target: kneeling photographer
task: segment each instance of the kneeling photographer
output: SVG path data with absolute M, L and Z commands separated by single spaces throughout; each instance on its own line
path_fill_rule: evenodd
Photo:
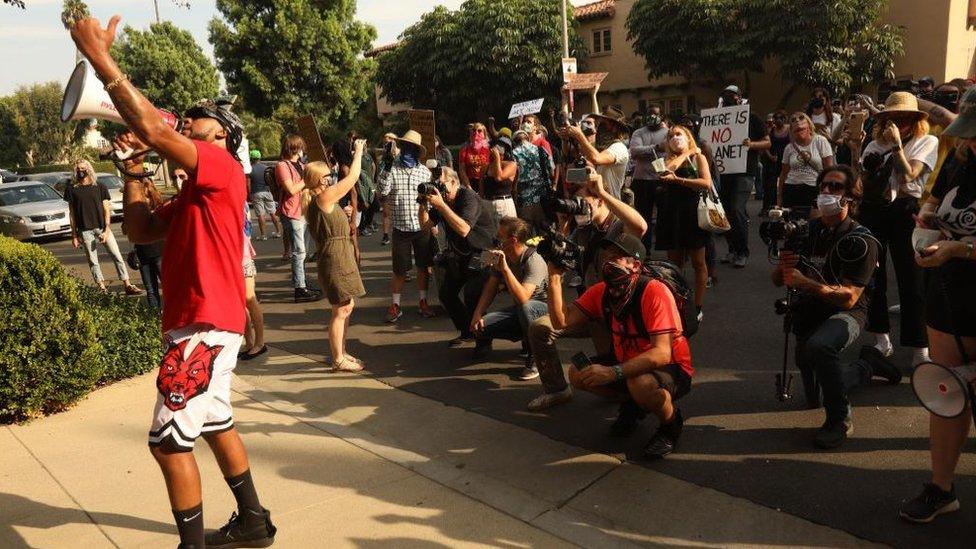
M 607 238 L 614 239 L 625 233 L 641 238 L 647 229 L 647 223 L 637 211 L 609 193 L 600 175 L 582 167 L 578 173 L 585 173 L 584 186 L 578 189 L 574 198 L 579 204 L 580 213 L 576 215 L 577 228 L 566 238 L 552 232 L 539 244 L 538 252 L 548 264 L 557 264 L 565 271 L 571 271 L 574 279 L 582 278 L 583 286 L 576 289 L 579 293 L 599 281 L 599 266 L 596 260 L 599 242 Z M 555 339 L 565 337 L 580 338 L 591 337 L 598 355 L 612 353 L 612 345 L 606 328 L 602 323 L 593 322 L 571 330 L 555 330 L 548 315 L 536 320 L 529 329 L 529 343 L 542 383 L 544 392 L 529 403 L 528 408 L 534 411 L 542 410 L 568 401 L 572 394 L 563 371 Z
M 572 331 L 595 321 L 604 325 L 612 335 L 613 353 L 598 357 L 593 365 L 583 352 L 573 357 L 570 381 L 575 388 L 609 398 L 623 398 L 618 417 L 610 429 L 613 436 L 630 436 L 648 413 L 656 415 L 661 425 L 643 451 L 646 458 L 661 458 L 673 452 L 681 433 L 683 422 L 681 411 L 673 403 L 690 391 L 693 372 L 690 350 L 676 302 L 670 288 L 661 281 L 645 275 L 642 262 L 646 257 L 646 251 L 638 236 L 622 234 L 599 243 L 598 257 L 603 281 L 591 287 L 571 305 L 564 305 L 562 293 L 562 267 L 549 264 L 548 310 L 553 328 Z
M 786 242 L 779 254 L 779 263 L 771 275 L 774 285 L 790 288 L 785 312 L 792 317 L 792 330 L 797 338 L 795 361 L 801 372 L 808 405 L 819 408 L 821 390 L 827 419 L 815 435 L 814 444 L 821 448 L 834 448 L 842 444 L 854 431 L 847 391 L 866 382 L 876 373 L 896 382 L 902 376 L 896 371 L 873 372 L 867 362 L 859 361 L 845 367 L 840 361 L 842 351 L 856 341 L 866 320 L 868 295 L 864 288 L 870 283 L 878 261 L 879 245 L 870 232 L 851 219 L 851 211 L 861 197 L 860 183 L 849 166 L 839 165 L 822 170 L 817 180 L 819 217 L 809 222 L 809 233 L 805 234 L 803 219 L 772 228 L 773 239 L 785 238 Z
M 429 231 L 440 222 L 444 223 L 446 246 L 444 252 L 435 259 L 435 263 L 445 269 L 445 278 L 439 287 L 439 298 L 461 335 L 449 342 L 449 346 L 456 347 L 467 341 L 474 341 L 474 336 L 470 330 L 471 319 L 485 281 L 486 274 L 480 260 L 481 252 L 490 247 L 497 230 L 497 222 L 492 208 L 471 189 L 461 186 L 459 177 L 453 169 L 444 167 L 433 169 L 431 182 L 418 185 L 419 219 L 422 231 Z M 464 297 L 463 303 L 459 295 L 463 291 Z

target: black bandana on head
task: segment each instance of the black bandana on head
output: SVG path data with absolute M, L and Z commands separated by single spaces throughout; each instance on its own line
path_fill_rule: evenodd
M 622 266 L 612 261 L 606 261 L 602 268 L 603 279 L 606 284 L 606 297 L 609 301 L 612 311 L 619 320 L 626 306 L 632 297 L 639 278 L 639 271 Z

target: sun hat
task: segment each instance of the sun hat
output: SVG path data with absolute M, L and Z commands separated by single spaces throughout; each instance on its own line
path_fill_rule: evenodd
M 943 135 L 965 139 L 971 139 L 976 138 L 976 87 L 968 89 L 960 100 L 959 107 L 959 113 L 956 117 L 953 122 L 946 127 L 942 134 Z
M 406 143 L 411 144 L 419 148 L 421 157 L 426 156 L 426 148 L 422 143 L 422 137 L 416 130 L 409 130 L 401 137 L 395 137 L 396 141 L 400 143 Z
M 601 114 L 594 113 L 589 116 L 613 123 L 624 129 L 628 133 L 632 133 L 632 128 L 627 122 L 626 117 L 622 111 L 612 105 L 604 108 Z
M 911 113 L 920 115 L 923 119 L 928 117 L 928 113 L 918 109 L 918 100 L 913 94 L 903 91 L 898 91 L 890 94 L 885 102 L 885 108 L 875 116 L 883 118 L 889 115 L 897 113 Z

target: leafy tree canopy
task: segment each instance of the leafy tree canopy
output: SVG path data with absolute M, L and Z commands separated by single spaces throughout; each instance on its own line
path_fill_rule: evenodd
M 12 95 L 0 99 L 0 119 L 4 120 L 1 141 L 5 146 L 3 157 L 6 161 L 30 166 L 63 162 L 78 150 L 77 146 L 83 134 L 84 125 L 76 122 L 62 123 L 60 118 L 63 87 L 56 82 L 21 87 Z
M 374 60 L 362 58 L 377 34 L 372 26 L 355 21 L 355 0 L 217 0 L 217 8 L 225 19 L 215 18 L 210 22 L 210 40 L 214 45 L 219 67 L 224 74 L 230 89 L 242 97 L 249 110 L 260 116 L 273 116 L 282 123 L 295 115 L 313 114 L 322 125 L 343 124 L 371 97 L 371 80 L 375 65 Z

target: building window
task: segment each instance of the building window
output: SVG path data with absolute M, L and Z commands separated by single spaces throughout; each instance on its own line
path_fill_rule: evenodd
M 592 32 L 592 54 L 607 54 L 612 51 L 611 32 L 609 28 L 604 29 L 597 29 Z

